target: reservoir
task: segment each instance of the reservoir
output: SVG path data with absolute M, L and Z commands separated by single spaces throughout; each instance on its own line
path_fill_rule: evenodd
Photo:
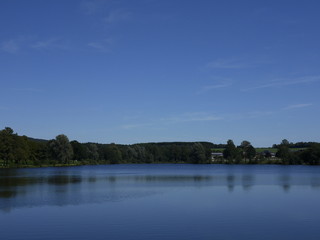
M 0 221 L 1 239 L 8 240 L 64 239 L 85 240 L 130 240 L 134 239 L 145 240 L 172 240 L 214 240 L 235 239 L 240 240 L 299 239 L 320 240 L 320 166 L 243 165 L 214 165 L 162 164 L 127 165 L 109 165 L 51 168 L 7 169 L 0 169 Z

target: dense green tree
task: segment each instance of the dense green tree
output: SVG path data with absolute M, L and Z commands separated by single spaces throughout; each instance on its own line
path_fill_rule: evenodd
M 134 145 L 134 147 L 137 153 L 137 163 L 145 163 L 146 161 L 146 151 L 145 147 L 141 144 L 136 144 L 138 145 Z
M 292 154 L 290 153 L 289 146 L 289 142 L 285 139 L 280 143 L 282 144 L 278 145 L 278 149 L 276 153 L 276 157 L 281 159 L 284 164 L 289 164 L 292 158 Z
M 192 147 L 191 154 L 192 163 L 199 164 L 209 163 L 208 162 L 208 160 L 206 156 L 206 152 L 205 149 L 201 143 L 194 143 Z
M 76 160 L 81 161 L 87 159 L 89 159 L 88 154 L 88 149 L 86 145 L 82 144 L 77 141 L 71 141 L 70 143 L 73 149 L 73 159 Z
M 121 151 L 119 149 L 116 144 L 110 144 L 107 148 L 107 157 L 108 161 L 112 164 L 116 164 L 121 163 L 122 159 Z
M 28 142 L 29 142 L 27 137 L 25 136 L 20 137 L 16 135 L 14 136 L 15 140 L 15 151 L 14 153 L 15 163 L 19 165 L 23 164 L 27 165 L 28 163 L 28 161 L 32 160 L 31 155 L 30 148 Z
M 233 141 L 229 139 L 227 142 L 226 148 L 225 148 L 223 152 L 223 156 L 226 160 L 227 158 L 228 163 L 234 163 L 234 161 L 238 158 L 239 154 L 239 153 Z
M 127 161 L 133 163 L 135 163 L 137 161 L 138 155 L 138 154 L 135 148 L 131 146 L 128 146 L 126 151 Z
M 245 140 L 243 142 L 242 140 L 240 147 L 244 149 L 249 147 L 250 145 L 251 147 L 251 143 L 249 141 Z
M 38 142 L 30 140 L 28 142 L 30 154 L 30 160 L 36 165 L 49 164 L 50 160 L 50 153 L 49 146 L 44 142 Z
M 7 127 L 1 131 L 0 132 L 0 159 L 4 160 L 3 161 L 4 166 L 6 166 L 13 162 L 14 162 L 15 156 L 15 136 L 14 132 L 11 128 Z
M 251 145 L 247 148 L 246 149 L 246 156 L 249 160 L 249 163 L 253 163 L 252 162 L 256 155 L 256 151 L 254 147 Z
M 287 139 L 283 139 L 281 143 L 281 145 L 289 147 L 290 145 L 289 141 Z
M 300 153 L 300 155 L 301 161 L 307 164 L 314 165 L 319 165 L 320 163 L 320 144 L 318 143 L 313 143 L 312 146 Z
M 91 143 L 87 145 L 87 155 L 89 159 L 96 161 L 99 159 L 99 155 L 98 148 L 97 144 Z
M 249 141 L 243 140 L 240 146 L 240 147 L 242 151 L 242 156 L 244 160 L 245 164 L 246 163 L 248 158 L 250 164 L 251 162 L 252 164 L 252 161 L 256 155 L 256 151 L 254 147 L 253 147 Z
M 73 152 L 72 145 L 71 145 L 67 136 L 63 134 L 59 134 L 61 135 L 56 136 L 56 139 L 50 141 L 49 146 L 52 152 L 54 157 L 61 163 L 66 163 L 72 158 L 73 154 Z

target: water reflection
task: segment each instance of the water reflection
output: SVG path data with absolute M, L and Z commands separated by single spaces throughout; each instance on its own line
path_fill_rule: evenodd
M 191 175 L 176 175 L 178 176 L 172 175 L 159 175 L 157 176 L 147 175 L 145 176 L 132 176 L 124 177 L 120 178 L 123 180 L 124 179 L 142 182 L 167 182 L 175 183 L 176 182 L 198 182 L 209 181 L 213 179 L 213 177 L 211 176 Z
M 242 186 L 245 191 L 249 191 L 254 184 L 254 175 L 248 175 L 246 174 L 242 176 Z
M 107 177 L 106 180 L 112 183 L 116 182 L 117 180 L 118 179 L 114 176 L 109 176 L 111 177 Z M 96 178 L 95 182 L 97 180 Z
M 93 183 L 96 182 L 96 177 L 92 177 L 94 176 L 90 177 L 89 176 L 88 181 Z
M 10 187 L 25 186 L 33 184 L 39 183 L 43 180 L 41 178 L 27 177 L 20 177 L 11 176 L 7 177 L 1 177 L 0 180 L 0 187 Z
M 120 201 L 135 198 L 148 197 L 174 190 L 178 190 L 204 188 L 209 188 L 212 192 L 217 187 L 225 187 L 232 195 L 235 189 L 241 189 L 244 191 L 252 191 L 262 185 L 276 186 L 280 186 L 287 194 L 293 186 L 308 186 L 316 190 L 320 189 L 320 178 L 318 175 L 318 168 L 300 168 L 302 167 L 291 168 L 275 167 L 271 169 L 264 166 L 260 166 L 253 169 L 248 166 L 241 166 L 229 168 L 229 166 L 225 166 L 207 165 L 205 170 L 197 166 L 190 165 L 184 169 L 178 168 L 179 165 L 170 165 L 163 169 L 159 170 L 156 165 L 138 166 L 131 169 L 127 167 L 124 172 L 120 165 L 110 169 L 94 167 L 70 168 L 66 170 L 46 169 L 0 170 L 0 210 L 6 210 L 19 207 L 27 207 L 49 205 L 55 205 L 59 206 L 92 203 Z
M 0 198 L 12 198 L 16 196 L 17 192 L 15 191 L 7 190 L 3 190 L 5 191 L 0 191 Z
M 227 178 L 227 186 L 229 191 L 232 192 L 234 190 L 235 182 L 235 176 L 233 175 L 228 175 Z
M 282 187 L 284 191 L 285 192 L 289 192 L 289 191 L 291 187 L 291 179 L 290 175 L 283 175 L 279 177 L 279 183 Z
M 69 184 L 80 183 L 82 181 L 82 177 L 78 175 L 75 176 L 71 175 L 72 176 L 66 175 L 54 175 L 56 176 L 51 176 L 46 179 L 46 181 L 48 184 L 59 185 L 65 185 Z
M 320 188 L 320 177 L 314 177 L 310 179 L 310 184 L 312 188 Z

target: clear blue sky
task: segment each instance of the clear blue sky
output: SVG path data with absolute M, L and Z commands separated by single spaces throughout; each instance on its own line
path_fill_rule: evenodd
M 208 141 L 216 143 L 223 143 L 232 138 L 237 145 L 243 140 L 248 140 L 255 146 L 270 146 L 285 138 L 291 141 L 320 141 L 320 93 L 320 1 L 271 0 L 267 1 L 187 0 L 45 0 L 0 0 L 0 128 L 11 127 L 19 134 L 38 138 L 51 139 L 62 132 L 72 140 L 106 143 L 112 142 L 126 144 L 142 142 L 177 141 Z

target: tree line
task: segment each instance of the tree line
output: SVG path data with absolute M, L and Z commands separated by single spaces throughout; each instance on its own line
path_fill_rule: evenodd
M 7 126 L 6 128 L 0 131 L 0 167 L 45 166 L 84 165 L 87 164 L 107 164 L 130 163 L 210 163 L 211 150 L 215 145 L 208 142 L 183 142 L 161 143 L 146 143 L 127 145 L 116 144 L 82 143 L 75 141 L 70 141 L 66 135 L 60 134 L 54 139 L 48 141 L 30 138 L 26 136 L 20 136 Z
M 249 141 L 243 141 L 240 146 L 235 146 L 232 140 L 228 140 L 227 144 L 215 144 L 208 142 L 174 142 L 152 143 L 146 143 L 127 145 L 117 144 L 81 143 L 77 141 L 70 141 L 66 135 L 62 134 L 58 135 L 55 139 L 47 140 L 34 139 L 26 136 L 20 136 L 10 128 L 7 127 L 0 131 L 0 167 L 18 167 L 41 166 L 56 166 L 75 165 L 98 164 L 140 163 L 184 163 L 197 164 L 220 163 L 238 164 L 243 163 L 248 164 L 267 163 L 290 164 L 305 164 L 316 165 L 320 164 L 320 143 L 299 143 L 299 146 L 304 145 L 305 149 L 297 151 L 292 151 L 292 144 L 285 140 L 276 146 L 277 152 L 274 159 L 270 152 L 266 151 L 259 154 Z M 222 156 L 215 159 L 212 157 L 212 153 L 216 147 L 224 150 Z
M 307 165 L 320 165 L 320 143 L 312 142 L 300 142 L 295 144 L 288 141 L 289 140 L 283 139 L 280 144 L 274 144 L 272 147 L 276 149 L 276 153 L 266 150 L 259 153 L 256 150 L 249 141 L 243 141 L 240 146 L 236 146 L 232 140 L 228 140 L 226 146 L 223 151 L 223 157 L 217 159 L 216 163 L 222 163 L 237 164 L 241 163 L 256 164 L 283 164 L 298 165 L 302 164 Z

